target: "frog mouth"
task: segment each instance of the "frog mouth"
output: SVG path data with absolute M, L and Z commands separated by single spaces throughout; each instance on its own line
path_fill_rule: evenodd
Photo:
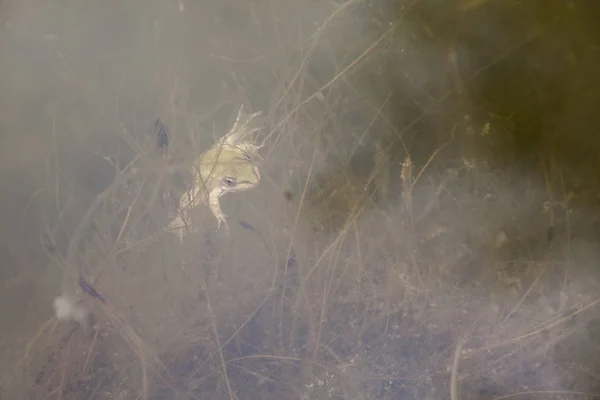
M 241 188 L 245 188 L 253 186 L 260 180 L 260 175 L 256 173 L 254 173 L 254 175 L 256 178 L 255 182 L 247 180 L 240 181 L 233 187 L 230 188 L 233 190 L 235 190 Z

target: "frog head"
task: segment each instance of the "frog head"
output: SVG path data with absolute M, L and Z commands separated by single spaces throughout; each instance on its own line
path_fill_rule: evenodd
M 260 183 L 261 177 L 259 169 L 253 158 L 243 151 L 239 149 L 232 149 L 230 150 L 223 150 L 219 159 L 219 170 L 217 179 L 220 179 L 218 185 L 224 192 L 235 192 L 247 190 L 256 186 Z
M 259 184 L 261 177 L 258 166 L 253 158 L 241 149 L 236 147 L 217 147 L 206 152 L 199 165 L 201 177 L 207 192 L 217 191 L 221 194 L 246 190 L 254 187 Z

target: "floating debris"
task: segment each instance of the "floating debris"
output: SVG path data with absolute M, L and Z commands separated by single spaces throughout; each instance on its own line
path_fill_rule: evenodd
M 169 139 L 168 128 L 158 117 L 154 123 L 154 132 L 156 136 L 156 147 L 162 150 L 166 150 L 169 145 Z
M 86 281 L 84 279 L 81 275 L 79 278 L 79 285 L 82 289 L 82 290 L 88 294 L 92 297 L 99 300 L 103 303 L 106 303 L 106 301 L 97 291 L 93 286 Z

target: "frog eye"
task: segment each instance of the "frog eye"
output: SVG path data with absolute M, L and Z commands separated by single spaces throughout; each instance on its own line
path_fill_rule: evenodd
M 223 182 L 226 186 L 231 187 L 235 186 L 236 185 L 236 181 L 232 178 L 228 177 L 224 177 L 226 178 L 223 178 Z
M 244 155 L 246 160 L 251 161 L 251 160 L 250 156 L 246 153 Z

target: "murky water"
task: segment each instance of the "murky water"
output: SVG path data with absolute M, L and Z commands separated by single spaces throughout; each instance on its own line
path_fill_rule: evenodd
M 298 2 L 170 1 L 91 2 L 30 0 L 0 2 L 0 179 L 3 189 L 0 211 L 0 360 L 0 398 L 144 398 L 320 398 L 448 398 L 454 341 L 469 337 L 459 379 L 462 399 L 493 398 L 530 390 L 598 393 L 596 366 L 597 221 L 600 113 L 600 5 L 593 1 L 398 1 Z M 159 118 L 169 127 L 169 164 L 189 163 L 227 130 L 242 102 L 253 111 L 263 110 L 263 182 L 254 190 L 222 198 L 232 229 L 230 237 L 217 232 L 207 211 L 200 232 L 182 246 L 168 236 L 150 240 L 168 217 L 156 182 L 180 178 L 157 173 L 124 184 L 90 217 L 71 265 L 63 265 L 74 232 L 91 203 L 137 155 L 139 165 L 161 165 L 160 156 L 151 150 L 154 119 Z M 108 305 L 84 298 L 98 318 L 98 336 L 53 320 L 52 299 L 60 293 L 65 274 L 93 279 Z

